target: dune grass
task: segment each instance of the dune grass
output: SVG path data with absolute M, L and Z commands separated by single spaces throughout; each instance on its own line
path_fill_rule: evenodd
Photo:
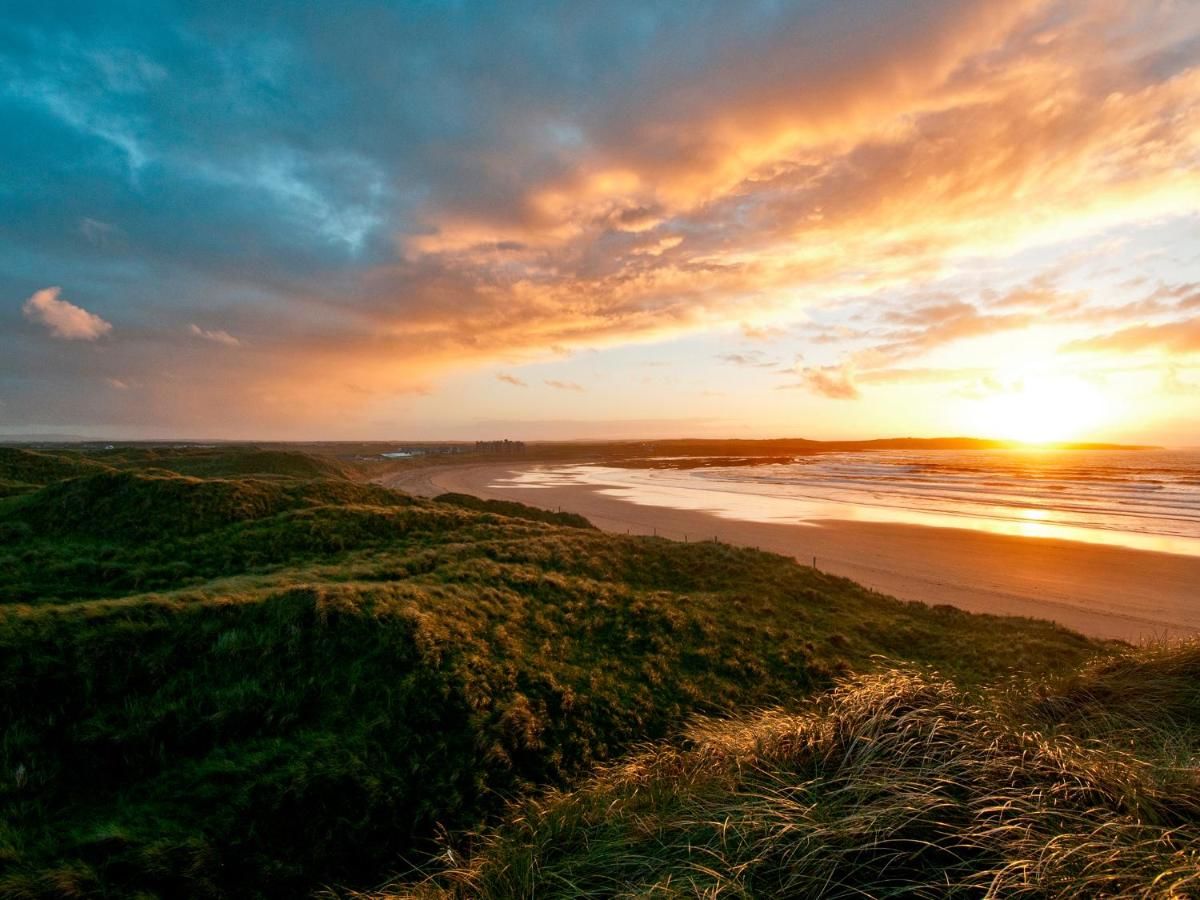
M 969 695 L 935 674 L 905 667 L 850 679 L 800 713 L 777 710 L 695 724 L 687 741 L 654 746 L 603 769 L 580 788 L 517 803 L 499 828 L 480 836 L 472 857 L 413 886 L 395 889 L 387 898 L 634 897 L 1188 897 L 1200 895 L 1200 783 L 1194 714 L 1200 693 L 1200 643 L 1132 652 L 1096 663 L 1061 684 Z
M 77 453 L 59 453 L 7 447 L 0 447 L 0 486 L 6 486 L 0 496 L 26 492 L 54 482 L 83 475 L 107 471 L 110 467 L 90 457 Z
M 434 500 L 473 510 L 507 516 L 523 518 L 580 528 L 595 528 L 584 516 L 567 512 L 543 510 L 516 502 L 490 499 L 484 499 L 461 493 L 451 492 L 438 495 Z
M 365 888 L 427 861 L 439 834 L 477 830 L 517 798 L 575 780 L 648 740 L 673 740 L 691 717 L 776 705 L 790 708 L 849 673 L 879 669 L 882 655 L 934 665 L 970 686 L 1024 672 L 1046 676 L 1072 670 L 1103 648 L 1042 621 L 982 617 L 893 600 L 775 555 L 729 547 L 604 534 L 521 507 L 424 500 L 348 480 L 265 475 L 201 478 L 165 471 L 160 451 L 141 470 L 126 462 L 0 501 L 0 859 L 0 896 L 296 897 L 330 884 Z
M 301 479 L 342 479 L 355 477 L 354 467 L 327 456 L 318 456 L 298 451 L 264 449 L 250 445 L 230 446 L 170 448 L 121 448 L 94 454 L 94 458 L 113 467 L 143 469 L 151 467 L 202 478 L 221 478 L 250 476 Z

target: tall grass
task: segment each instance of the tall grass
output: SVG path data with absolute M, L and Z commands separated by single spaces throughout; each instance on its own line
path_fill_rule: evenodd
M 567 512 L 543 510 L 516 502 L 490 499 L 484 499 L 460 493 L 449 492 L 438 495 L 435 499 L 440 502 L 478 511 L 494 513 L 500 515 L 528 519 L 556 524 L 589 529 L 595 527 L 583 516 Z
M 801 713 L 774 711 L 695 725 L 687 744 L 654 746 L 603 770 L 576 791 L 557 792 L 515 805 L 502 827 L 482 836 L 471 859 L 388 897 L 896 897 L 1188 897 L 1200 894 L 1200 780 L 1196 766 L 1195 718 L 1163 722 L 1156 708 L 1196 709 L 1200 644 L 1128 653 L 1080 672 L 1067 692 L 1047 686 L 1040 697 L 991 692 L 974 699 L 940 676 L 908 669 L 852 678 Z M 1116 720 L 1134 728 L 1135 740 L 1110 726 Z M 1193 755 L 1181 766 L 1181 745 Z
M 848 673 L 879 669 L 881 654 L 936 666 L 969 686 L 1017 672 L 1062 675 L 1103 648 L 1043 621 L 993 618 L 899 602 L 775 555 L 729 547 L 612 535 L 518 505 L 423 500 L 342 478 L 184 476 L 159 467 L 202 458 L 156 451 L 114 452 L 100 468 L 0 502 L 0 896 L 295 897 L 327 884 L 370 886 L 440 850 L 434 835 L 451 832 L 451 849 L 523 795 L 571 783 L 647 740 L 673 741 L 690 718 L 771 705 L 793 706 Z M 230 461 L 202 457 L 213 472 L 247 466 L 245 455 Z

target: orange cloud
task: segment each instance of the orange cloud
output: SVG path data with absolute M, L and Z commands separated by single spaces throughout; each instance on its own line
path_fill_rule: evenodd
M 855 400 L 860 398 L 861 394 L 855 383 L 852 372 L 843 366 L 805 368 L 800 372 L 801 382 L 780 386 L 780 389 L 803 388 L 830 399 L 847 400 Z
M 1109 334 L 1071 342 L 1063 348 L 1069 352 L 1090 352 L 1115 351 L 1123 353 L 1133 353 L 1148 350 L 1155 350 L 1178 355 L 1200 353 L 1200 319 L 1156 324 L 1142 324 L 1119 330 Z
M 597 104 L 578 145 L 556 151 L 545 166 L 538 148 L 491 146 L 473 159 L 481 189 L 430 193 L 418 226 L 393 236 L 400 256 L 363 274 L 289 286 L 287 302 L 312 317 L 287 332 L 245 330 L 255 352 L 234 354 L 237 377 L 220 384 L 206 376 L 208 361 L 165 341 L 159 356 L 190 385 L 187 412 L 212 420 L 244 407 L 269 420 L 327 420 L 378 406 L 453 369 L 537 361 L 556 351 L 654 340 L 742 322 L 747 338 L 775 338 L 807 308 L 935 278 L 958 265 L 1097 232 L 1112 225 L 1190 214 L 1200 193 L 1200 65 L 1184 65 L 1200 24 L 1177 6 L 1079 0 L 1001 0 L 981 4 L 928 0 L 917 17 L 889 4 L 884 27 L 864 27 L 848 3 L 761 44 L 719 47 L 702 71 L 677 72 L 647 64 L 643 91 Z M 843 363 L 802 369 L 802 385 L 827 397 L 852 398 L 879 373 L 951 343 L 1027 328 L 1047 316 L 1084 314 L 1089 299 L 1034 282 L 1007 297 L 927 302 L 872 329 L 860 323 L 828 326 L 811 341 L 873 340 Z M 1193 347 L 1190 326 L 1158 324 L 1118 331 L 1091 348 Z M 194 327 L 192 336 L 231 345 L 232 333 Z M 525 386 L 516 376 L 500 374 L 499 381 Z
M 1119 222 L 1190 211 L 1200 183 L 1200 67 L 1159 78 L 1141 62 L 1139 41 L 1155 42 L 1155 14 L 1135 22 L 1143 7 L 1121 4 L 1017 2 L 984 5 L 943 4 L 938 18 L 887 39 L 855 34 L 853 60 L 824 72 L 795 44 L 773 57 L 722 59 L 720 86 L 706 74 L 627 109 L 581 153 L 574 171 L 531 186 L 517 207 L 463 214 L 430 208 L 431 234 L 408 242 L 412 268 L 378 273 L 380 294 L 404 290 L 407 302 L 397 328 L 444 330 L 448 343 L 468 343 L 478 351 L 613 343 L 658 338 L 720 324 L 748 312 L 794 316 L 796 305 L 934 276 L 955 259 L 1073 237 Z M 986 313 L 948 309 L 927 338 L 899 335 L 890 352 L 912 354 L 943 340 L 1024 326 L 1031 312 Z M 1033 287 L 1001 305 L 1043 311 L 1050 295 Z M 447 279 L 461 287 L 451 299 L 422 301 Z M 390 318 L 381 297 L 378 317 Z

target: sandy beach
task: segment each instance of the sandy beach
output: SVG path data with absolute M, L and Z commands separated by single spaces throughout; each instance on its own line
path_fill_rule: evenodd
M 785 554 L 828 571 L 905 600 L 952 605 L 971 611 L 1049 619 L 1088 635 L 1134 642 L 1200 633 L 1200 558 L 1043 538 L 1010 537 L 965 529 L 828 520 L 806 525 L 738 521 L 703 512 L 637 504 L 606 495 L 593 486 L 572 485 L 527 489 L 493 485 L 521 470 L 520 464 L 490 464 L 416 468 L 388 477 L 386 484 L 424 497 L 452 491 L 578 513 L 606 531 L 656 535 L 679 540 L 716 540 Z

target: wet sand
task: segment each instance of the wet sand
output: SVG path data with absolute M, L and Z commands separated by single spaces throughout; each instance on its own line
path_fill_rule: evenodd
M 1135 642 L 1200 634 L 1200 558 L 1052 539 L 1013 537 L 970 530 L 897 524 L 823 520 L 809 524 L 784 524 L 738 521 L 699 511 L 642 505 L 605 495 L 600 488 L 581 484 L 528 489 L 491 486 L 530 465 L 494 464 L 419 468 L 390 476 L 384 483 L 425 497 L 452 491 L 578 513 L 606 531 L 651 534 L 681 540 L 714 540 L 778 552 L 842 576 L 901 599 L 956 606 L 971 611 L 1049 619 L 1090 636 Z

